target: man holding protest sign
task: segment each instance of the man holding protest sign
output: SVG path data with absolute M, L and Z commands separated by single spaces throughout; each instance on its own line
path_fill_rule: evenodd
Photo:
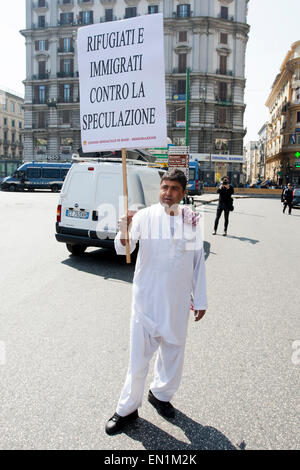
M 133 313 L 131 327 L 131 352 L 130 367 L 115 415 L 107 422 L 106 429 L 107 434 L 114 434 L 124 428 L 127 423 L 137 418 L 150 358 L 158 348 L 159 353 L 156 365 L 156 375 L 148 397 L 149 401 L 164 416 L 170 418 L 174 417 L 174 409 L 169 402 L 180 383 L 188 318 L 192 290 L 194 295 L 195 321 L 201 320 L 206 311 L 206 297 L 204 255 L 199 226 L 193 213 L 181 210 L 179 204 L 184 196 L 187 180 L 181 171 L 176 170 L 164 175 L 160 190 L 160 203 L 142 210 L 135 215 L 129 214 L 125 203 L 125 215 L 120 222 L 120 231 L 116 239 L 115 246 L 118 253 L 127 255 L 127 263 L 138 239 L 140 244 L 133 288 Z M 163 14 L 153 14 L 117 22 L 111 22 L 80 28 L 78 34 L 78 50 L 79 58 L 81 134 L 83 152 L 93 152 L 122 149 L 124 197 L 127 201 L 126 148 L 149 147 L 166 147 L 167 138 L 163 33 Z M 129 237 L 128 228 L 131 221 L 132 229 Z
M 160 202 L 135 214 L 122 217 L 119 223 L 119 232 L 115 240 L 115 247 L 118 254 L 125 254 L 126 234 L 128 226 L 130 227 L 130 252 L 134 250 L 139 240 L 139 250 L 133 284 L 133 297 L 132 308 L 130 362 L 125 384 L 121 393 L 116 412 L 106 424 L 106 433 L 115 434 L 138 418 L 138 409 L 141 405 L 149 363 L 154 353 L 158 351 L 155 367 L 154 378 L 149 391 L 148 400 L 162 416 L 170 419 L 175 417 L 175 411 L 170 401 L 180 384 L 184 357 L 184 351 L 191 298 L 193 292 L 195 321 L 201 320 L 207 308 L 204 252 L 198 221 L 194 213 L 188 209 L 181 208 L 179 204 L 186 193 L 186 177 L 182 171 L 176 169 L 165 173 L 162 178 L 159 198 Z

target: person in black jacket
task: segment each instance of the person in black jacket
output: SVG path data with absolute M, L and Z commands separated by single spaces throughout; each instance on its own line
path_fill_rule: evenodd
M 218 226 L 219 220 L 223 211 L 224 211 L 224 232 L 223 236 L 227 236 L 227 231 L 229 220 L 229 213 L 232 207 L 233 203 L 232 196 L 234 193 L 234 189 L 229 183 L 228 177 L 223 177 L 222 182 L 217 191 L 219 195 L 219 202 L 217 210 L 215 222 L 213 235 L 216 235 Z
M 289 207 L 289 215 L 291 215 L 293 199 L 293 192 L 292 185 L 289 183 L 287 188 L 283 191 L 282 197 L 283 207 L 283 212 L 284 214 L 287 206 Z

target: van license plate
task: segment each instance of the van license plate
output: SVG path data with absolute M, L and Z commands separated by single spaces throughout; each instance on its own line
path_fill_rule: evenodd
M 89 215 L 89 213 L 84 211 L 70 210 L 66 210 L 66 216 L 69 217 L 75 218 L 88 219 Z

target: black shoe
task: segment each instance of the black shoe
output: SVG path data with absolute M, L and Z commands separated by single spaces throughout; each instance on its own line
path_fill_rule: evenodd
M 138 412 L 136 409 L 134 412 L 124 417 L 122 417 L 116 413 L 109 419 L 105 427 L 105 430 L 107 434 L 111 435 L 115 434 L 120 431 L 128 424 L 129 424 L 138 418 Z
M 224 231 L 223 236 L 227 236 L 227 231 Z
M 216 235 L 217 234 L 216 229 L 212 234 L 212 235 Z
M 169 419 L 175 417 L 175 410 L 171 403 L 169 402 L 162 401 L 157 399 L 149 389 L 148 397 L 148 401 L 157 409 L 158 413 L 162 415 L 164 417 Z

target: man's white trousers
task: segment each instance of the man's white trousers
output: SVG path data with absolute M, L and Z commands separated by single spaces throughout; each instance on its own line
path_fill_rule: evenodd
M 162 337 L 153 337 L 148 333 L 140 322 L 132 319 L 131 326 L 131 334 L 130 361 L 126 379 L 117 407 L 116 412 L 121 416 L 126 416 L 134 411 L 141 406 L 143 397 L 144 389 L 150 361 L 154 353 L 158 350 L 154 368 L 154 379 L 150 386 L 152 392 L 156 398 L 162 401 L 170 401 L 177 390 L 180 384 L 184 359 L 184 351 L 185 345 L 176 345 L 165 342 Z

